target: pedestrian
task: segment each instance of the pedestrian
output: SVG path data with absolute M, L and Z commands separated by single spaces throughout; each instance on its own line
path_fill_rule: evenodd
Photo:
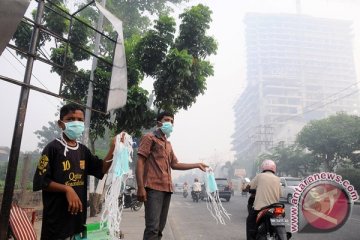
M 33 185 L 33 190 L 36 191 L 42 190 L 43 208 L 43 212 L 41 236 L 41 240 L 72 240 L 85 230 L 84 224 L 86 223 L 87 209 L 87 176 L 92 175 L 100 179 L 108 170 L 111 165 L 111 161 L 114 149 L 115 139 L 113 139 L 109 150 L 104 160 L 100 160 L 98 157 L 94 156 L 88 148 L 77 141 L 81 136 L 84 130 L 84 110 L 79 106 L 75 104 L 69 104 L 63 106 L 60 110 L 60 118 L 58 121 L 58 125 L 62 130 L 61 136 L 47 144 L 43 150 L 34 176 Z
M 172 148 L 171 144 L 168 140 L 173 129 L 174 119 L 174 115 L 168 112 L 161 112 L 157 117 L 157 128 L 152 132 L 146 134 L 141 139 L 138 151 L 138 157 L 136 171 L 136 176 L 138 187 L 138 199 L 145 203 L 145 227 L 143 240 L 160 240 L 162 237 L 162 233 L 166 223 L 170 202 L 171 196 L 174 190 L 171 175 L 171 169 L 178 170 L 186 170 L 198 168 L 204 171 L 208 166 L 203 163 L 180 163 L 176 157 Z

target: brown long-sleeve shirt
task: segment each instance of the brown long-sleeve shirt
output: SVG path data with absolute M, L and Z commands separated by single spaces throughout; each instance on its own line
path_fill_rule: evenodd
M 140 143 L 138 151 L 138 155 L 142 156 L 146 159 L 145 163 L 143 181 L 145 187 L 160 191 L 173 192 L 172 180 L 171 175 L 171 163 L 177 163 L 178 161 L 174 153 L 170 142 L 161 134 L 160 130 L 158 129 L 151 133 L 148 133 L 142 137 Z

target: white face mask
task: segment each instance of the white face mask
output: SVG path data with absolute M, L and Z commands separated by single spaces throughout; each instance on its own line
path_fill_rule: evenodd
M 63 131 L 67 137 L 71 140 L 75 140 L 79 138 L 83 134 L 84 130 L 84 122 L 80 121 L 72 121 L 70 122 L 62 122 L 65 124 L 65 128 Z
M 161 128 L 160 126 L 161 131 L 165 134 L 167 138 L 171 136 L 170 135 L 173 130 L 173 124 L 170 122 L 163 122 Z

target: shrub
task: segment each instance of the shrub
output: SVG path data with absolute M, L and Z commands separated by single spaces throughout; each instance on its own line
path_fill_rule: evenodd
M 353 185 L 355 189 L 358 193 L 359 195 L 360 191 L 360 180 L 359 182 L 360 174 L 360 169 L 348 168 L 342 168 L 340 169 L 339 169 L 335 172 L 339 175 L 341 175 L 344 180 L 349 180 L 351 184 L 352 185 Z

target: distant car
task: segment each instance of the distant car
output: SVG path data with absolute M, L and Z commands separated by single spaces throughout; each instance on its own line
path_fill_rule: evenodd
M 219 197 L 225 199 L 226 201 L 230 201 L 231 195 L 232 195 L 228 179 L 226 178 L 215 178 L 215 182 L 216 180 L 219 196 Z
M 302 179 L 301 178 L 291 177 L 280 177 L 281 191 L 281 200 L 284 200 L 288 202 L 289 203 L 291 203 L 292 196 L 295 190 L 295 186 L 296 188 L 300 183 Z
M 182 194 L 183 192 L 183 184 L 181 183 L 176 183 L 174 186 L 174 193 L 177 194 Z

